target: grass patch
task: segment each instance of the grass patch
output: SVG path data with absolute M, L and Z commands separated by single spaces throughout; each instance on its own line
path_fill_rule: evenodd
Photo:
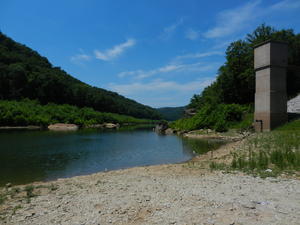
M 217 149 L 221 146 L 227 143 L 227 141 L 216 139 L 200 139 L 186 138 L 184 139 L 183 140 L 183 144 L 187 146 L 192 149 L 194 153 L 200 154 L 204 154 L 210 151 L 213 157 L 213 151 Z
M 213 162 L 210 162 L 209 166 L 211 170 L 226 170 L 228 169 L 228 165 L 227 165 L 224 163 L 218 163 L 211 161 Z
M 267 177 L 275 177 L 283 173 L 291 175 L 292 174 L 299 174 L 300 170 L 300 120 L 295 120 L 280 127 L 271 132 L 257 133 L 247 139 L 246 143 L 232 154 L 232 160 L 229 166 L 223 163 L 210 162 L 210 170 L 237 170 L 264 178 Z
M 277 128 L 276 131 L 300 131 L 300 120 L 294 120 L 294 121 L 287 123 L 282 126 Z
M 287 124 L 271 132 L 261 133 L 256 134 L 255 136 L 248 140 L 244 147 L 243 151 L 238 151 L 233 155 L 233 159 L 231 163 L 231 168 L 246 171 L 251 171 L 258 174 L 262 176 L 275 176 L 283 172 L 289 171 L 300 171 L 300 119 Z
M 33 185 L 29 185 L 25 187 L 24 190 L 26 193 L 27 203 L 30 203 L 31 199 L 32 198 L 36 196 L 36 194 L 32 191 L 34 191 L 34 187 Z

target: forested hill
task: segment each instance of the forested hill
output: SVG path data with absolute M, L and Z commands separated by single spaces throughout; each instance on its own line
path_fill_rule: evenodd
M 163 119 L 170 121 L 173 121 L 179 119 L 184 116 L 184 111 L 185 107 L 163 107 L 161 108 L 157 108 L 158 112 L 162 115 Z
M 100 112 L 109 112 L 128 115 L 140 118 L 161 119 L 160 114 L 154 109 L 148 106 L 143 105 L 122 96 L 116 93 L 99 88 L 93 87 L 78 80 L 68 74 L 60 68 L 52 66 L 50 62 L 35 51 L 13 40 L 0 32 L 0 99 L 12 100 L 16 100 L 24 98 L 35 99 L 39 100 L 43 105 L 50 102 L 58 104 L 68 104 L 80 107 L 91 107 Z

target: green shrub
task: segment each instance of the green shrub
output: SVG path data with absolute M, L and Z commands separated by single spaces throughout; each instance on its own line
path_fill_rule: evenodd
M 204 105 L 197 113 L 197 114 L 190 118 L 186 118 L 180 119 L 172 123 L 171 122 L 171 127 L 175 129 L 184 130 L 207 129 L 207 128 L 214 129 L 219 132 L 223 132 L 228 130 L 231 126 L 243 120 L 243 115 L 250 111 L 250 106 L 245 106 L 234 104 L 220 104 L 218 105 Z M 248 126 L 248 122 L 242 126 Z M 246 120 L 249 120 L 248 116 Z
M 224 120 L 220 120 L 218 121 L 217 121 L 214 127 L 214 130 L 218 132 L 226 132 L 228 130 L 226 122 Z
M 20 126 L 33 125 L 46 126 L 52 123 L 74 123 L 83 126 L 83 125 L 100 124 L 105 122 L 120 123 L 120 124 L 127 123 L 143 124 L 144 123 L 152 123 L 156 121 L 144 119 L 139 119 L 129 116 L 110 113 L 98 112 L 90 108 L 77 108 L 79 107 L 64 104 L 62 105 L 58 105 L 51 103 L 46 105 L 42 105 L 37 102 L 32 100 L 25 99 L 21 101 L 12 101 L 0 100 L 0 126 Z

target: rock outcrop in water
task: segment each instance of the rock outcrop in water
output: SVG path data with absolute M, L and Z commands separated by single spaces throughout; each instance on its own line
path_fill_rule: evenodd
M 176 131 L 170 128 L 169 127 L 167 122 L 159 122 L 161 123 L 157 124 L 154 130 L 156 132 L 160 134 L 166 134 L 168 135 L 176 133 Z
M 54 131 L 75 131 L 79 129 L 79 126 L 75 124 L 69 124 L 59 123 L 55 123 L 57 124 L 52 124 L 48 126 L 48 129 Z
M 109 123 L 105 123 L 104 126 L 105 128 L 112 129 L 116 129 L 120 127 L 120 125 L 118 124 Z

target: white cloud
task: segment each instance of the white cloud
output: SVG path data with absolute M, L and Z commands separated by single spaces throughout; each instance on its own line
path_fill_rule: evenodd
M 300 0 L 284 0 L 268 6 L 263 7 L 261 6 L 262 0 L 254 0 L 256 1 L 251 1 L 239 7 L 233 9 L 227 10 L 220 12 L 217 16 L 216 26 L 210 29 L 203 34 L 205 38 L 218 38 L 228 36 L 236 33 L 243 30 L 249 26 L 253 25 L 253 21 L 257 21 L 258 17 L 260 19 L 268 17 L 275 13 L 280 13 L 277 11 L 295 10 L 300 8 Z
M 197 93 L 205 87 L 211 84 L 214 79 L 212 78 L 206 78 L 202 79 L 199 79 L 194 81 L 183 83 L 178 83 L 174 81 L 166 81 L 159 79 L 148 82 L 149 83 L 136 82 L 128 84 L 118 84 L 112 83 L 109 85 L 110 89 L 119 93 L 123 95 L 135 95 L 140 93 L 144 93 L 159 92 L 159 93 L 166 92 L 174 91 L 175 92 L 188 92 Z
M 201 35 L 199 35 L 199 31 L 197 31 L 193 29 L 188 29 L 185 34 L 185 36 L 187 39 L 194 40 L 199 39 L 197 38 Z
M 85 52 L 81 49 L 79 49 L 81 53 L 79 54 L 77 54 L 71 57 L 70 60 L 72 63 L 79 64 L 83 64 L 84 61 L 88 61 L 91 60 L 91 56 L 84 53 Z
M 282 1 L 277 3 L 271 6 L 271 9 L 278 10 L 287 10 L 300 8 L 300 1 L 298 0 L 284 0 Z
M 202 58 L 211 56 L 216 55 L 224 55 L 224 53 L 220 51 L 209 51 L 211 52 L 198 53 L 194 53 L 182 55 L 175 57 L 175 62 L 176 60 L 187 59 L 191 59 Z
M 195 80 L 184 82 L 159 79 L 152 80 L 148 82 L 137 81 L 135 82 L 124 84 L 120 84 L 112 83 L 108 86 L 110 90 L 117 92 L 127 97 L 131 98 L 148 105 L 150 105 L 153 107 L 180 106 L 187 105 L 192 95 L 196 93 L 200 93 L 203 89 L 212 83 L 216 79 L 213 77 L 203 77 Z
M 110 49 L 108 49 L 104 51 L 95 50 L 94 53 L 96 58 L 105 61 L 109 61 L 114 59 L 119 56 L 127 49 L 135 45 L 136 43 L 137 42 L 133 39 L 128 39 L 127 41 L 118 45 L 117 45 Z
M 150 77 L 156 75 L 164 73 L 177 72 L 202 72 L 212 70 L 216 68 L 219 64 L 213 63 L 207 65 L 202 63 L 203 62 L 196 62 L 198 63 L 184 64 L 169 64 L 165 66 L 155 69 L 146 71 L 144 70 L 127 71 L 119 73 L 118 77 L 122 78 L 127 76 L 131 76 L 135 79 L 142 79 Z
M 183 18 L 180 18 L 177 22 L 167 27 L 166 26 L 160 36 L 161 39 L 166 40 L 170 38 L 171 38 L 171 37 L 175 32 L 178 27 L 183 24 Z
M 255 0 L 257 1 L 252 1 L 240 7 L 233 9 L 220 12 L 217 17 L 217 23 L 215 27 L 211 29 L 204 33 L 205 38 L 215 38 L 222 37 L 233 34 L 234 33 L 244 28 L 247 23 L 255 18 L 261 12 L 258 12 L 258 7 L 257 7 L 261 2 L 261 0 Z
M 75 61 L 79 60 L 82 61 L 80 60 L 85 61 L 90 60 L 91 57 L 89 55 L 83 54 L 78 54 L 76 55 L 71 57 L 71 61 Z

